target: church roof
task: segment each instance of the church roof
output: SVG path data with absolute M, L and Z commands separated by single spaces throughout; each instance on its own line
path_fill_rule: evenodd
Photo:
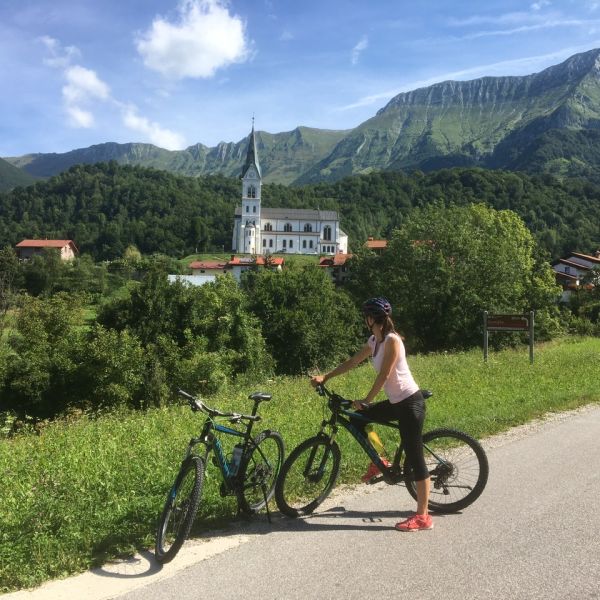
M 262 177 L 258 156 L 256 145 L 256 140 L 254 128 L 254 123 L 250 134 L 248 144 L 247 154 L 245 163 L 243 167 L 241 176 L 244 177 L 247 171 L 250 166 L 254 165 L 258 173 L 259 177 Z
M 338 213 L 335 211 L 312 209 L 263 208 L 261 210 L 261 219 L 292 219 L 309 220 L 334 221 L 338 221 Z M 238 206 L 235 210 L 235 216 L 238 217 L 242 215 L 242 207 Z

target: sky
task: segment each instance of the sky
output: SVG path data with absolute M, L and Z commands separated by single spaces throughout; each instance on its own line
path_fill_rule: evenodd
M 467 80 L 485 76 L 526 75 L 558 63 L 576 53 L 600 47 L 600 1 L 586 0 L 451 0 L 0 0 L 0 158 L 34 153 L 63 152 L 105 142 L 144 142 L 175 151 L 199 143 L 209 146 L 243 139 L 250 131 L 254 117 L 256 129 L 276 133 L 302 126 L 340 130 L 353 128 L 373 116 L 396 94 L 446 80 Z

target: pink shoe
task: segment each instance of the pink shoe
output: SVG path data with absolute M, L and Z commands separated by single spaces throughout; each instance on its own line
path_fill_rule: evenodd
M 431 530 L 434 526 L 432 518 L 429 514 L 423 515 L 416 514 L 404 521 L 400 522 L 395 525 L 395 530 L 406 532 L 411 532 L 423 530 Z
M 361 479 L 365 483 L 369 481 L 380 474 L 381 472 L 378 466 L 374 463 L 370 463 L 369 467 Z M 386 458 L 380 457 L 382 462 L 386 468 L 390 468 L 391 464 Z

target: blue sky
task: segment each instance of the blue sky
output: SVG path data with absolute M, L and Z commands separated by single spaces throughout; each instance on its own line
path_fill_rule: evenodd
M 101 0 L 0 0 L 0 157 L 15 156 L 35 152 L 63 152 L 104 142 L 149 142 L 165 148 L 180 149 L 199 142 L 213 147 L 220 141 L 238 141 L 248 134 L 254 114 L 257 129 L 273 132 L 288 131 L 299 125 L 330 129 L 351 129 L 372 116 L 396 94 L 447 79 L 472 79 L 488 75 L 520 75 L 537 72 L 576 53 L 600 46 L 600 1 L 586 0 L 481 1 L 413 0 Z

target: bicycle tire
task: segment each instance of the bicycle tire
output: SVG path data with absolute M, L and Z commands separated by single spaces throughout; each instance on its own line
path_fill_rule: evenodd
M 338 476 L 341 458 L 341 453 L 337 443 L 324 436 L 315 436 L 304 441 L 293 450 L 285 461 L 275 487 L 275 497 L 278 508 L 285 515 L 292 518 L 310 514 L 327 498 L 334 486 Z
M 423 434 L 423 443 L 430 449 L 424 448 L 425 458 L 431 478 L 428 507 L 431 511 L 441 513 L 451 513 L 460 511 L 473 503 L 481 494 L 486 486 L 489 473 L 489 466 L 486 454 L 479 442 L 469 435 L 461 431 L 447 428 L 440 428 Z M 417 500 L 416 487 L 411 468 L 405 459 L 404 467 L 405 481 L 408 493 Z M 433 452 L 444 460 L 442 462 L 434 456 Z M 460 496 L 465 491 L 466 495 Z
M 159 521 L 156 538 L 155 553 L 156 560 L 162 564 L 170 562 L 177 554 L 188 536 L 197 512 L 203 485 L 205 465 L 203 459 L 199 457 L 192 457 L 183 462 L 174 484 L 169 493 Z M 173 531 L 169 528 L 173 524 Z
M 267 502 L 273 497 L 276 483 L 284 459 L 284 443 L 280 434 L 276 431 L 266 430 L 254 438 L 249 450 L 243 458 L 239 476 L 240 486 L 237 492 L 239 506 L 241 511 L 249 515 L 256 513 L 266 506 Z

